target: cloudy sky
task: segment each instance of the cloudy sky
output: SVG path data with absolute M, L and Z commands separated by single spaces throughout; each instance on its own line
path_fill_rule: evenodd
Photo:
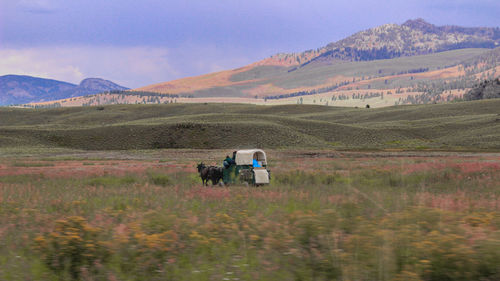
M 421 18 L 438 25 L 485 26 L 495 27 L 500 26 L 500 0 L 393 0 L 381 1 L 359 0 L 254 0 L 250 1 L 232 0 L 18 0 L 0 0 L 0 75 L 11 74 L 24 74 L 78 83 L 86 77 L 101 77 L 132 88 L 150 84 L 242 66 L 280 52 L 298 52 L 323 46 L 330 42 L 341 39 L 355 32 L 386 23 L 402 23 L 408 19 Z

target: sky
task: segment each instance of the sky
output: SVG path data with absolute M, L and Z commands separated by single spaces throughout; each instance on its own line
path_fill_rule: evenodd
M 265 58 L 277 53 L 299 52 L 320 47 L 348 36 L 356 32 L 387 23 L 401 24 L 409 19 L 422 18 L 431 23 L 438 25 L 483 26 L 500 27 L 500 0 L 394 0 L 380 1 L 358 0 L 258 0 L 247 1 L 235 0 L 46 0 L 0 0 L 0 75 L 13 74 L 28 75 L 65 81 L 77 84 L 86 77 L 104 78 L 131 88 L 197 75 L 240 67 Z

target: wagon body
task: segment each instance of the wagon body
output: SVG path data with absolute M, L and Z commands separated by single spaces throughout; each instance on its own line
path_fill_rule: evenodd
M 231 165 L 223 170 L 223 180 L 225 184 L 245 183 L 255 185 L 269 184 L 270 178 L 270 172 L 267 168 L 267 159 L 266 154 L 263 150 L 257 149 L 253 149 L 249 150 L 242 150 L 236 151 L 235 162 Z

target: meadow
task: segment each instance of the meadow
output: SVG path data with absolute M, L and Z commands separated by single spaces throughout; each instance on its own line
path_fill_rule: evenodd
M 200 160 L 218 165 L 229 151 L 221 150 L 78 151 L 74 150 L 46 150 L 12 153 L 3 148 L 0 157 L 0 280 L 454 280 L 500 280 L 500 155 L 496 153 L 427 152 L 343 152 L 328 150 L 269 150 L 268 155 L 273 180 L 269 186 L 257 187 L 232 186 L 203 187 L 194 167 Z
M 101 150 L 161 149 L 170 148 L 197 149 L 226 149 L 256 147 L 280 149 L 299 148 L 350 150 L 382 150 L 386 149 L 419 150 L 500 151 L 500 100 L 484 100 L 480 101 L 422 105 L 414 105 L 380 108 L 344 108 L 313 105 L 292 105 L 262 106 L 243 104 L 174 104 L 152 105 L 123 105 L 45 109 L 0 108 L 0 147 L 20 151 L 34 148 Z

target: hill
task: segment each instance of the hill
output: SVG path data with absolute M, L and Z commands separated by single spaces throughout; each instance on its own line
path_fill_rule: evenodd
M 401 25 L 388 24 L 366 30 L 320 48 L 296 54 L 280 54 L 241 68 L 142 87 L 137 90 L 197 97 L 215 96 L 220 97 L 262 97 L 287 95 L 299 92 L 317 90 L 327 87 L 351 84 L 357 80 L 364 80 L 372 86 L 370 79 L 412 73 L 423 73 L 458 65 L 462 61 L 472 58 L 500 46 L 500 29 L 483 27 L 473 28 L 453 26 L 435 26 L 420 19 L 407 21 Z M 409 59 L 400 59 L 386 63 L 387 59 L 405 57 Z M 387 69 L 387 64 L 392 64 L 392 69 Z M 363 62 L 378 61 L 367 64 Z M 489 68 L 495 68 L 496 63 Z M 462 74 L 456 73 L 457 78 Z M 317 79 L 319 73 L 321 79 Z
M 21 103 L 46 100 L 58 93 L 74 89 L 76 85 L 65 82 L 50 79 L 46 79 L 28 76 L 12 75 L 7 75 L 3 76 L 0 76 L 0 105 L 14 104 Z
M 40 107 L 97 105 L 123 103 L 210 102 L 233 102 L 263 104 L 320 104 L 334 106 L 364 106 L 368 104 L 377 107 L 405 104 L 435 103 L 461 99 L 466 92 L 481 81 L 498 77 L 500 73 L 500 28 L 482 27 L 435 26 L 420 19 L 408 21 L 402 24 L 387 24 L 360 32 L 341 40 L 317 49 L 295 54 L 279 54 L 240 68 L 170 81 L 142 87 L 130 92 L 112 93 L 34 105 Z
M 441 149 L 500 150 L 500 123 L 499 112 L 500 100 L 491 100 L 430 105 L 389 107 L 377 109 L 342 108 L 306 105 L 261 106 L 237 104 L 179 104 L 157 105 L 119 105 L 99 107 L 84 107 L 45 109 L 28 109 L 0 108 L 0 147 L 67 147 L 77 149 L 95 150 L 177 148 L 244 148 L 251 147 L 274 148 L 301 148 L 370 149 Z
M 283 54 L 274 55 L 269 59 L 265 60 L 260 64 L 266 64 L 290 66 L 301 66 L 316 62 L 324 62 L 331 63 L 347 61 L 364 61 L 395 58 L 396 57 L 420 55 L 466 48 L 495 48 L 500 46 L 500 28 L 479 27 L 439 26 L 431 24 L 421 19 L 409 20 L 402 24 L 387 24 L 359 32 L 339 41 L 333 42 L 315 50 L 309 50 L 301 53 Z
M 0 77 L 0 105 L 16 104 L 47 101 L 94 94 L 106 91 L 115 90 L 124 90 L 128 89 L 110 81 L 97 78 L 89 78 L 85 79 L 78 85 L 60 81 L 35 77 L 18 75 L 6 75 Z
M 393 24 L 388 24 L 360 32 L 340 41 L 328 44 L 326 47 L 322 48 L 319 55 L 311 60 L 304 63 L 305 64 L 316 62 L 331 63 L 337 61 L 366 61 L 380 59 L 387 59 L 404 56 L 410 56 L 427 54 L 466 48 L 495 48 L 500 46 L 500 29 L 481 27 L 476 28 L 453 26 L 436 26 L 421 19 L 407 21 L 401 25 Z
M 384 107 L 399 104 L 414 104 L 437 103 L 461 99 L 466 92 L 482 80 L 500 77 L 500 48 L 492 49 L 461 49 L 425 55 L 370 61 L 348 62 L 329 65 L 308 65 L 290 72 L 286 68 L 277 66 L 262 66 L 250 67 L 182 79 L 164 84 L 123 92 L 115 92 L 68 99 L 45 103 L 31 104 L 27 107 L 46 107 L 118 104 L 153 104 L 178 102 L 182 103 L 229 102 L 273 105 L 284 104 L 317 104 L 333 106 L 363 107 L 368 104 L 373 107 Z M 168 85 L 168 92 L 161 88 Z

